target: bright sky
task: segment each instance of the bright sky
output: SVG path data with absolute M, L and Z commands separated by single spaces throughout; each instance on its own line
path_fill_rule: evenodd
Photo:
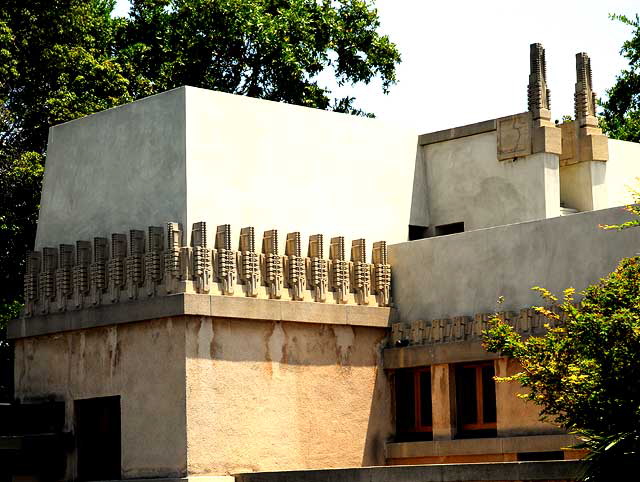
M 586 52 L 591 58 L 594 88 L 600 97 L 614 82 L 616 76 L 627 64 L 619 52 L 623 42 L 631 36 L 631 28 L 608 18 L 609 12 L 633 16 L 640 11 L 640 2 L 636 0 L 491 0 L 483 2 L 476 0 L 429 1 L 425 0 L 376 0 L 382 32 L 398 45 L 403 60 L 397 69 L 398 82 L 386 96 L 382 94 L 379 84 L 338 89 L 332 86 L 330 75 L 325 80 L 335 93 L 355 96 L 359 107 L 374 113 L 380 119 L 414 128 L 420 133 L 430 132 L 525 111 L 527 107 L 526 91 L 529 69 L 529 43 L 541 42 L 546 50 L 548 85 L 551 90 L 551 107 L 554 120 L 573 113 L 573 92 L 575 80 L 575 53 Z M 117 0 L 116 15 L 127 15 L 128 0 Z

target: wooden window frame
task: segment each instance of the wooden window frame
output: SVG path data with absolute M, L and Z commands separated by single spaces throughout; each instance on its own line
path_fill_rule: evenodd
M 431 390 L 432 385 L 431 380 L 431 371 L 430 367 L 419 367 L 410 369 L 413 377 L 413 381 L 414 397 L 413 401 L 414 405 L 414 423 L 413 427 L 403 430 L 403 433 L 432 433 L 432 424 L 428 425 L 423 425 L 422 422 L 421 410 L 422 402 L 421 389 L 420 382 L 421 374 L 427 373 L 430 381 L 429 385 Z M 431 397 L 431 391 L 428 395 Z
M 461 424 L 460 427 L 463 431 L 488 430 L 497 429 L 497 422 L 484 422 L 484 405 L 482 373 L 482 369 L 485 367 L 490 366 L 494 368 L 494 375 L 495 373 L 495 364 L 492 362 L 478 362 L 474 363 L 468 363 L 458 364 L 457 366 L 461 368 L 474 368 L 475 370 L 476 407 L 477 419 L 476 423 L 466 424 Z

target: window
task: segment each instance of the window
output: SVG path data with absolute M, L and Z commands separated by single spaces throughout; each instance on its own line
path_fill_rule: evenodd
M 395 374 L 396 427 L 396 439 L 400 441 L 423 440 L 432 440 L 432 413 L 431 390 L 431 377 L 430 368 L 422 368 L 397 370 Z
M 409 231 L 408 240 L 410 241 L 427 238 L 428 237 L 428 227 L 424 226 L 414 225 L 409 225 Z
M 435 236 L 441 236 L 464 232 L 464 222 L 457 222 L 455 223 L 440 225 L 435 227 Z
M 458 436 L 463 438 L 496 436 L 496 404 L 495 383 L 493 379 L 495 374 L 493 362 L 457 365 L 456 370 L 456 395 Z

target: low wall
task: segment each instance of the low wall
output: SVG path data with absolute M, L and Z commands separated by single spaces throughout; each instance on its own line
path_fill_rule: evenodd
M 476 482 L 483 481 L 506 482 L 526 482 L 530 481 L 553 482 L 567 482 L 576 478 L 580 463 L 572 461 L 545 461 L 543 462 L 524 462 L 409 466 L 375 467 L 329 470 L 297 471 L 242 474 L 235 475 L 236 482 Z
M 635 255 L 640 249 L 638 231 L 632 229 L 620 232 L 604 231 L 598 228 L 598 224 L 615 224 L 631 219 L 631 215 L 619 207 L 491 228 L 391 245 L 389 249 L 390 261 L 393 267 L 393 297 L 399 320 L 435 319 L 489 312 L 515 310 L 542 303 L 539 295 L 530 288 L 540 285 L 557 293 L 570 286 L 581 290 L 613 270 L 621 258 Z M 499 306 L 496 301 L 503 295 L 505 302 Z

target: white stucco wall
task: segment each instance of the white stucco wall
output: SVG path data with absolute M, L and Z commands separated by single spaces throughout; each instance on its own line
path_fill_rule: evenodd
M 232 224 L 234 249 L 242 226 L 255 226 L 258 244 L 264 230 L 277 228 L 281 233 L 281 250 L 287 232 L 301 231 L 306 252 L 307 234 L 324 233 L 328 244 L 329 236 L 344 235 L 348 240 L 364 237 L 369 241 L 401 242 L 407 239 L 417 138 L 417 133 L 375 120 L 188 87 L 178 89 L 51 128 L 36 248 L 74 241 L 175 221 L 181 222 L 188 233 L 194 221 L 208 221 L 212 245 L 216 224 Z
M 559 186 L 558 159 L 556 155 L 542 153 L 520 158 L 515 161 L 497 161 L 497 138 L 495 131 L 470 136 L 422 146 L 422 155 L 417 160 L 424 165 L 416 167 L 416 173 L 421 175 L 425 181 L 421 182 L 417 179 L 414 185 L 427 194 L 428 216 L 420 216 L 418 206 L 420 199 L 415 197 L 412 215 L 415 225 L 420 219 L 427 220 L 433 226 L 464 221 L 466 231 L 487 227 L 559 216 Z
M 630 189 L 640 189 L 640 144 L 629 142 L 609 139 L 609 154 L 610 158 L 606 165 L 606 183 L 608 195 L 608 206 L 612 207 L 625 205 L 634 202 Z
M 328 247 L 328 237 L 342 235 L 348 240 L 365 237 L 369 243 L 376 240 L 399 242 L 407 239 L 417 135 L 412 131 L 370 119 L 220 93 L 202 89 L 187 88 L 187 181 L 188 225 L 203 220 L 213 227 L 220 224 L 231 224 L 235 248 L 241 226 L 255 226 L 257 240 L 261 239 L 264 230 L 279 228 L 282 251 L 286 232 L 301 231 L 305 252 L 308 234 L 323 233 Z
M 613 270 L 621 258 L 635 255 L 639 250 L 638 232 L 633 229 L 620 232 L 599 230 L 598 224 L 618 224 L 633 217 L 617 207 L 549 219 L 497 227 L 397 244 L 390 246 L 390 261 L 393 268 L 393 300 L 401 321 L 426 320 L 521 309 L 542 303 L 538 293 L 530 289 L 534 286 L 542 286 L 557 294 L 569 286 L 581 290 Z M 496 302 L 501 295 L 506 301 L 499 306 Z

